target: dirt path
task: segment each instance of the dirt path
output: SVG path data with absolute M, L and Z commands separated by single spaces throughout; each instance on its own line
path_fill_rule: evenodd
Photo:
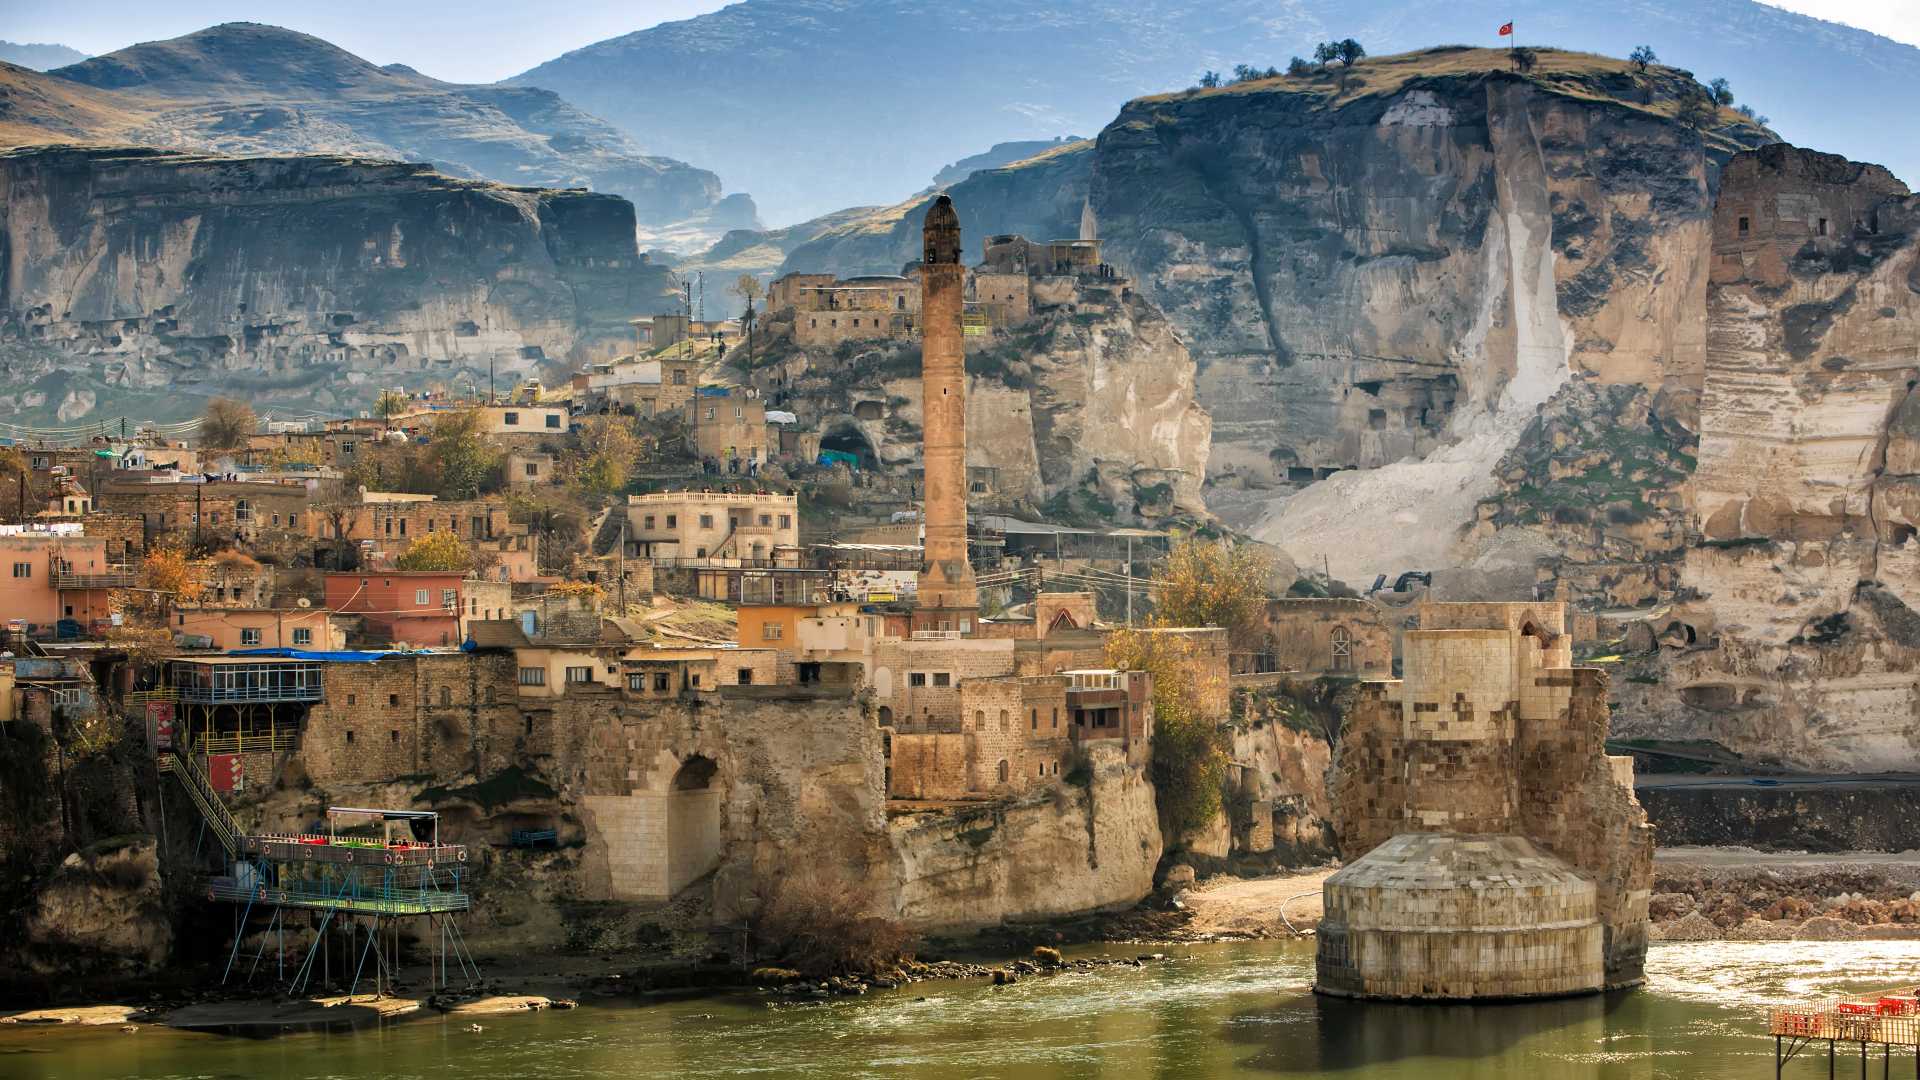
M 1316 927 L 1322 915 L 1321 884 L 1337 868 L 1323 867 L 1258 879 L 1214 878 L 1187 891 L 1183 898 L 1194 918 L 1185 930 L 1196 936 L 1251 937 L 1255 938 L 1295 936 L 1295 932 Z

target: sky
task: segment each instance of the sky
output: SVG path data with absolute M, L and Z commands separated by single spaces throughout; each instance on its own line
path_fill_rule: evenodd
M 378 64 L 405 63 L 432 77 L 459 82 L 490 82 L 512 76 L 572 49 L 664 22 L 691 17 L 725 6 L 722 0 L 569 0 L 563 5 L 545 0 L 101 0 L 0 0 L 0 40 L 64 44 L 94 55 L 140 42 L 170 38 L 228 20 L 266 22 L 318 36 Z M 1920 45 L 1920 0 L 1765 0 L 1778 7 L 1866 29 L 1909 44 Z

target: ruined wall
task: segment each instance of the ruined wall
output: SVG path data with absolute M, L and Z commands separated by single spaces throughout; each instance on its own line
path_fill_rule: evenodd
M 896 915 L 913 926 L 928 930 L 973 928 L 1006 920 L 1029 919 L 1131 905 L 1150 892 L 1161 848 L 1152 788 L 1140 770 L 1126 764 L 1118 747 L 1091 748 L 1091 778 L 1087 786 L 1055 785 L 1016 800 L 951 814 L 904 815 L 887 822 Z
M 426 166 L 329 157 L 225 158 L 132 149 L 26 148 L 0 154 L 0 205 L 7 263 L 0 295 L 0 349 L 12 366 L 0 402 L 23 415 L 79 419 L 110 395 L 177 418 L 192 401 L 168 402 L 165 387 L 249 390 L 257 403 L 297 399 L 307 409 L 346 409 L 370 399 L 375 387 L 469 373 L 530 371 L 543 359 L 577 359 L 625 344 L 635 315 L 670 309 L 671 275 L 640 259 L 631 205 L 613 196 L 507 187 L 440 176 Z
M 1674 614 L 1709 631 L 1693 648 L 1670 655 L 1626 733 L 1715 740 L 1739 752 L 1815 770 L 1905 770 L 1914 767 L 1920 742 L 1920 626 L 1913 570 L 1920 567 L 1920 456 L 1920 408 L 1912 396 L 1920 361 L 1920 202 L 1881 168 L 1781 145 L 1739 156 L 1726 169 L 1715 217 L 1707 367 L 1700 411 L 1700 453 L 1693 491 L 1698 542 L 1687 551 L 1682 581 L 1699 599 Z

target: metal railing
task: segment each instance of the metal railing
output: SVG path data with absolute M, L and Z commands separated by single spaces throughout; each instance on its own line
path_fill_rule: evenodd
M 157 764 L 162 772 L 171 772 L 180 779 L 188 794 L 230 859 L 238 857 L 240 830 L 193 755 L 162 753 Z
M 203 754 L 223 754 L 261 752 L 275 752 L 293 748 L 298 742 L 297 729 L 288 728 L 262 733 L 238 733 L 230 735 L 210 735 L 197 737 L 193 742 L 195 752 Z
M 114 567 L 102 572 L 86 573 L 61 571 L 55 575 L 56 589 L 90 589 L 129 588 L 137 584 L 138 572 L 131 567 Z

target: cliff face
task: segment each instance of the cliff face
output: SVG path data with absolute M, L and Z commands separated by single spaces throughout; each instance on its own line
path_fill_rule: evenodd
M 632 206 L 615 196 L 506 187 L 447 178 L 420 166 L 325 157 L 241 159 L 134 150 L 31 148 L 0 153 L 0 347 L 8 409 L 24 417 L 84 415 L 85 395 L 130 395 L 156 411 L 197 412 L 177 390 L 246 390 L 270 405 L 277 393 L 310 409 L 341 406 L 372 394 L 373 380 L 452 379 L 460 373 L 531 370 L 543 359 L 576 358 L 623 342 L 629 317 L 671 308 L 671 276 L 637 255 Z
M 1438 49 L 1362 65 L 1343 88 L 1337 76 L 1274 80 L 1135 101 L 1101 134 L 1090 198 L 1108 259 L 1134 272 L 1190 340 L 1201 365 L 1200 399 L 1216 419 L 1213 507 L 1306 562 L 1327 554 L 1335 576 L 1351 580 L 1472 560 L 1456 540 L 1478 501 L 1495 493 L 1494 469 L 1570 375 L 1653 388 L 1698 384 L 1705 345 L 1698 320 L 1682 317 L 1703 304 L 1712 157 L 1761 132 L 1737 125 L 1707 139 L 1672 118 L 1672 103 L 1691 80 L 1657 67 L 1644 74 L 1605 59 L 1547 52 L 1531 76 L 1501 70 L 1480 51 Z
M 1780 145 L 1737 157 L 1727 168 L 1715 213 L 1707 363 L 1701 406 L 1699 467 L 1693 484 L 1699 542 L 1687 552 L 1683 582 L 1699 599 L 1676 611 L 1695 645 L 1674 655 L 1649 703 L 1648 729 L 1715 738 L 1736 750 L 1820 769 L 1911 769 L 1920 757 L 1920 539 L 1920 403 L 1913 395 L 1920 369 L 1920 200 L 1881 168 Z

